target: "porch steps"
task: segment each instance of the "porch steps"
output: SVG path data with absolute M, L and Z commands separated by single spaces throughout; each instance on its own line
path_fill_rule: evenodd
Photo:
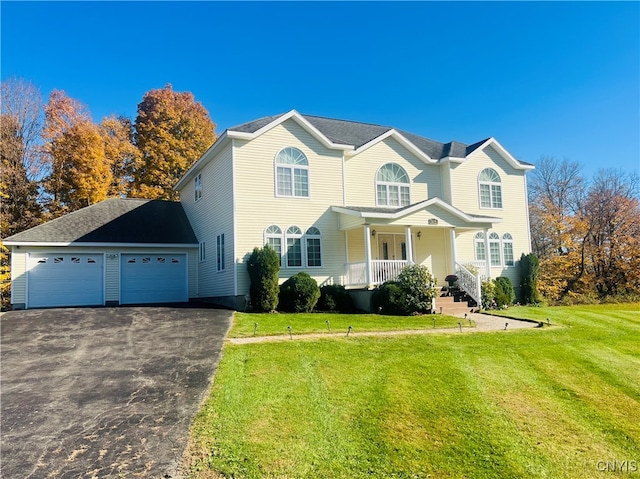
M 474 301 L 469 298 L 465 295 L 451 296 L 447 296 L 446 293 L 443 293 L 437 297 L 435 303 L 436 309 L 436 313 L 440 313 L 442 310 L 442 314 L 451 315 L 455 316 L 476 311 L 477 307 Z

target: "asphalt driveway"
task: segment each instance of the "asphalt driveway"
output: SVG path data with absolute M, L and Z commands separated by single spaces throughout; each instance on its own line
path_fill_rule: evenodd
M 8 478 L 106 478 L 111 477 L 176 478 L 191 422 L 207 393 L 220 356 L 223 340 L 230 323 L 231 311 L 204 308 L 121 307 L 117 308 L 84 308 L 17 311 L 3 314 L 0 320 L 1 346 L 1 476 Z

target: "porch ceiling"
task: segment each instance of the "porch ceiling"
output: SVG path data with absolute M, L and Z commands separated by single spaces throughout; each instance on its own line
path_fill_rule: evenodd
M 438 198 L 433 198 L 400 208 L 372 207 L 348 207 L 333 206 L 332 210 L 340 215 L 340 230 L 354 229 L 365 224 L 384 224 L 404 226 L 449 227 L 464 229 L 490 228 L 493 224 L 501 222 L 501 218 L 469 214 L 458 209 Z

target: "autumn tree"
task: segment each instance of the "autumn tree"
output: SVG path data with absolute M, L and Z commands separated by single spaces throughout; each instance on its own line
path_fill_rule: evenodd
M 41 107 L 41 98 L 38 89 L 30 83 L 20 79 L 12 78 L 1 83 L 2 110 L 0 118 L 0 236 L 5 237 L 37 225 L 41 220 L 41 208 L 38 202 L 39 194 L 37 180 L 41 172 L 40 153 L 39 146 L 41 127 L 40 121 Z
M 215 141 L 215 126 L 211 120 L 207 111 L 200 102 L 196 102 L 191 92 L 175 92 L 170 84 L 163 88 L 147 92 L 138 106 L 134 138 L 141 155 L 134 168 L 132 194 L 139 197 L 155 199 L 177 199 L 178 195 L 172 188 L 187 170 Z
M 104 152 L 111 169 L 111 184 L 108 191 L 108 197 L 125 197 L 130 194 L 133 178 L 133 168 L 140 158 L 140 153 L 133 141 L 133 126 L 131 120 L 125 117 L 117 117 L 111 116 L 103 119 L 100 128 L 104 143 Z
M 47 206 L 51 217 L 56 217 L 100 201 L 106 199 L 112 182 L 111 166 L 106 156 L 103 138 L 100 129 L 92 121 L 89 113 L 85 106 L 76 100 L 69 97 L 62 91 L 54 90 L 44 108 L 45 114 L 44 137 L 46 141 L 46 151 L 50 172 L 44 181 L 44 187 L 49 196 Z

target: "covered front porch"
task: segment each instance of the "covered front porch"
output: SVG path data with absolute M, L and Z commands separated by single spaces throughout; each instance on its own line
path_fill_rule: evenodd
M 468 215 L 436 198 L 398 209 L 380 208 L 353 208 L 333 207 L 334 211 L 340 214 L 340 227 L 345 233 L 347 256 L 344 279 L 344 286 L 351 289 L 371 289 L 387 281 L 396 279 L 404 267 L 414 264 L 421 264 L 428 268 L 436 280 L 436 286 L 448 285 L 444 278 L 454 273 L 458 278 L 458 283 L 476 302 L 480 302 L 480 285 L 482 278 L 489 275 L 486 262 L 457 256 L 456 237 L 464 232 L 485 231 L 498 219 Z

